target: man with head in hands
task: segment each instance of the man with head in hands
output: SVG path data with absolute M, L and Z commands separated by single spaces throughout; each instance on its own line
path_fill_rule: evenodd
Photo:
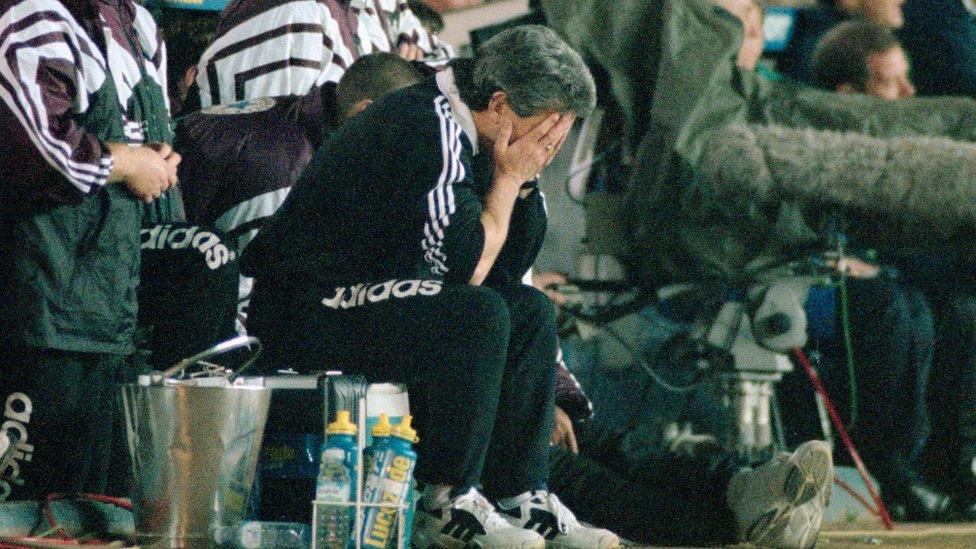
M 243 272 L 255 278 L 249 329 L 267 345 L 267 366 L 289 365 L 303 371 L 332 367 L 377 380 L 408 382 L 421 436 L 417 476 L 426 486 L 419 505 L 414 540 L 421 546 L 543 547 L 617 547 L 617 537 L 609 531 L 583 527 L 546 487 L 547 456 L 554 397 L 556 336 L 553 308 L 544 294 L 518 282 L 535 257 L 545 231 L 545 207 L 535 181 L 563 143 L 575 119 L 590 113 L 595 103 L 595 85 L 580 56 L 547 28 L 531 26 L 509 30 L 483 46 L 472 61 L 457 61 L 433 78 L 382 98 L 336 131 L 317 153 L 281 208 L 245 250 Z

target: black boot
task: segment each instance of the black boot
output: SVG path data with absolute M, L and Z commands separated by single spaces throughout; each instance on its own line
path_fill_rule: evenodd
M 948 515 L 952 502 L 951 498 L 928 483 L 915 473 L 907 470 L 897 478 L 882 483 L 881 488 L 882 499 L 888 507 L 893 519 L 899 522 L 924 522 L 936 520 L 941 520 Z
M 946 489 L 950 496 L 950 505 L 942 516 L 938 517 L 941 522 L 976 522 L 976 457 L 962 458 L 955 471 L 946 484 Z

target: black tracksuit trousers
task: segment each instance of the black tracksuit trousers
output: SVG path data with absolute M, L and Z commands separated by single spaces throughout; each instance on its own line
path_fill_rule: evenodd
M 934 323 L 934 352 L 926 397 L 931 423 L 931 434 L 921 460 L 922 469 L 930 481 L 949 493 L 965 491 L 976 497 L 971 469 L 973 459 L 976 458 L 976 283 L 976 266 L 963 254 L 949 250 L 942 254 L 929 254 L 900 257 L 897 262 L 903 282 L 921 295 L 930 307 Z
M 976 455 L 976 296 L 971 289 L 966 292 L 929 292 L 936 319 L 936 343 L 932 377 L 928 395 L 928 403 L 932 418 L 932 432 L 923 460 L 924 470 L 929 478 L 947 491 L 973 490 L 975 477 L 969 474 Z
M 931 313 L 919 294 L 882 275 L 874 279 L 848 281 L 851 306 L 850 313 L 858 398 L 856 423 L 848 426 L 865 462 L 884 490 L 908 481 L 917 473 L 916 466 L 931 426 L 925 401 L 925 394 L 931 370 L 934 334 Z M 846 421 L 850 418 L 849 379 L 841 341 L 839 337 L 833 346 L 825 346 L 825 355 L 832 366 L 821 371 L 821 376 Z
M 489 498 L 511 497 L 546 483 L 548 442 L 554 405 L 556 335 L 553 307 L 543 293 L 518 283 L 499 288 L 426 282 L 418 293 L 416 281 L 371 285 L 367 293 L 346 289 L 353 295 L 370 296 L 345 302 L 345 306 L 333 299 L 339 288 L 313 289 L 299 283 L 268 288 L 257 282 L 251 304 L 248 330 L 263 341 L 269 354 L 263 368 L 293 367 L 301 371 L 339 369 L 349 374 L 362 374 L 372 382 L 407 382 L 419 436 L 417 478 L 422 482 L 463 487 L 481 484 Z
M 131 381 L 126 358 L 120 355 L 69 352 L 37 349 L 16 346 L 3 349 L 6 355 L 0 362 L 0 410 L 3 415 L 0 428 L 15 433 L 20 440 L 19 449 L 12 462 L 0 474 L 0 501 L 11 500 L 39 499 L 50 493 L 104 493 L 111 486 L 114 495 L 128 495 L 129 459 L 125 449 L 124 428 L 119 430 L 118 382 Z
M 711 546 L 735 544 L 738 538 L 734 516 L 727 502 L 727 488 L 732 477 L 744 464 L 731 454 L 718 454 L 689 457 L 667 454 L 638 460 L 630 457 L 623 447 L 624 432 L 614 430 L 598 422 L 583 422 L 576 430 L 580 453 L 575 454 L 560 447 L 552 447 L 550 455 L 550 487 L 583 521 L 607 528 L 630 540 L 641 544 L 679 546 Z
M 866 465 L 882 486 L 883 491 L 893 492 L 917 476 L 916 461 L 923 447 L 929 428 L 928 412 L 925 403 L 925 393 L 931 369 L 934 338 L 931 313 L 918 293 L 902 287 L 897 281 L 883 275 L 873 279 L 848 279 L 848 285 L 857 400 L 855 424 L 851 424 L 850 375 L 847 368 L 842 335 L 814 345 L 823 349 L 824 359 L 818 372 L 858 448 Z M 818 418 L 808 381 L 801 370 L 787 376 L 776 392 L 781 404 L 795 412 L 787 418 L 787 424 L 797 427 L 800 435 L 794 442 L 819 434 Z M 848 458 L 842 448 L 834 454 L 844 463 Z

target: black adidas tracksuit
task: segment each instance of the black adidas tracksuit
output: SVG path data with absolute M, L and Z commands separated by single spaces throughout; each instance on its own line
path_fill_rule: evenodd
M 464 64 L 456 64 L 454 70 L 385 97 L 340 128 L 318 152 L 282 207 L 248 247 L 242 260 L 242 273 L 256 278 L 248 329 L 263 340 L 268 351 L 265 368 L 290 366 L 304 371 L 338 368 L 373 379 L 409 382 L 412 409 L 418 418 L 420 441 L 417 475 L 421 481 L 462 486 L 481 483 L 489 496 L 506 498 L 536 487 L 545 481 L 548 438 L 552 421 L 556 340 L 553 308 L 541 292 L 518 283 L 537 253 L 546 228 L 543 198 L 537 190 L 517 201 L 507 242 L 485 286 L 468 285 L 483 248 L 482 201 L 490 186 L 493 170 L 490 150 L 474 155 L 469 112 L 452 90 L 454 75 L 464 76 Z

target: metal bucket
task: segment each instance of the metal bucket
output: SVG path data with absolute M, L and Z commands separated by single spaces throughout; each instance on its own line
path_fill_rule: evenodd
M 268 412 L 271 390 L 259 386 L 233 385 L 231 378 L 207 378 L 185 381 L 167 380 L 168 375 L 211 356 L 252 344 L 258 344 L 254 338 L 237 338 L 182 362 L 168 371 L 136 384 L 124 384 L 121 390 L 126 419 L 128 442 L 136 483 L 133 495 L 135 531 L 138 543 L 158 547 L 207 547 L 217 545 L 221 536 L 243 518 L 254 475 Z

